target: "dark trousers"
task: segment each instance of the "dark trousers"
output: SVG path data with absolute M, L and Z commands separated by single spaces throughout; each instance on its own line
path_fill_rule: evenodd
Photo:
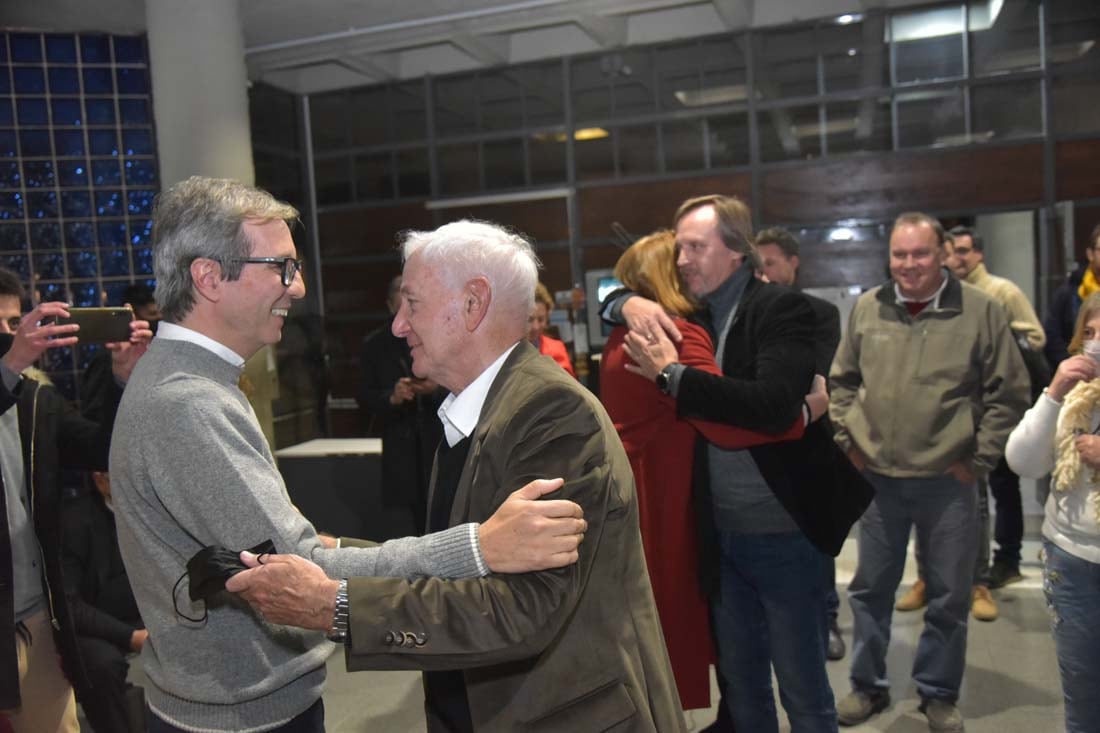
M 93 686 L 88 692 L 78 691 L 77 698 L 92 729 L 97 733 L 124 733 L 132 730 L 128 709 L 127 680 L 129 665 L 125 654 L 117 645 L 102 639 L 79 636 L 78 641 L 81 657 Z
M 988 484 L 995 502 L 996 515 L 994 533 L 997 546 L 993 556 L 993 562 L 1017 567 L 1020 562 L 1024 524 L 1019 477 L 1011 471 L 1003 458 L 988 476 Z
M 305 711 L 283 725 L 266 730 L 266 733 L 325 733 L 323 700 L 319 698 L 316 702 Z M 184 730 L 171 725 L 160 718 L 151 710 L 147 710 L 148 733 L 189 733 Z

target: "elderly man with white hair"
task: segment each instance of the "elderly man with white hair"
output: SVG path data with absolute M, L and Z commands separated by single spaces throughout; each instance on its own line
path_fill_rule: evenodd
M 410 343 L 414 375 L 430 378 L 452 391 L 439 410 L 446 434 L 436 456 L 429 498 L 428 530 L 437 530 L 489 516 L 506 498 L 499 487 L 544 476 L 564 477 L 560 495 L 581 505 L 589 527 L 576 564 L 533 573 L 453 581 L 355 578 L 335 582 L 300 557 L 271 557 L 261 566 L 236 576 L 227 587 L 243 594 L 269 621 L 327 630 L 346 581 L 350 621 L 346 642 L 348 669 L 424 669 L 428 730 L 682 731 L 684 725 L 649 583 L 638 526 L 638 506 L 630 465 L 612 424 L 599 402 L 550 360 L 544 359 L 525 338 L 539 261 L 525 238 L 488 223 L 460 221 L 431 232 L 414 232 L 405 237 L 402 302 L 392 330 Z

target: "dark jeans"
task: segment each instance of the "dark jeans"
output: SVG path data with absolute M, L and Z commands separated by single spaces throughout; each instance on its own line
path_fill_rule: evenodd
M 834 699 L 826 672 L 825 652 L 827 631 L 821 554 L 800 532 L 756 535 L 720 532 L 720 592 L 713 609 L 720 664 L 726 683 L 722 698 L 729 708 L 736 730 L 757 733 L 777 733 L 778 726 L 771 681 L 772 666 L 779 685 L 780 698 L 790 721 L 792 733 L 836 733 L 837 721 Z
M 80 654 L 89 677 L 95 686 L 89 692 L 77 691 L 77 698 L 94 733 L 124 733 L 131 731 L 127 689 L 127 677 L 129 666 L 125 653 L 115 644 L 102 639 L 80 636 L 78 640 Z
M 988 482 L 995 504 L 996 515 L 994 533 L 997 547 L 993 555 L 993 563 L 1018 566 L 1021 560 L 1021 552 L 1024 524 L 1019 476 L 1012 472 L 1003 458 L 989 474 Z
M 835 559 L 831 556 L 823 554 L 823 578 L 825 593 L 825 605 L 827 621 L 831 624 L 836 623 L 838 617 L 840 600 L 836 587 L 836 566 Z
M 265 733 L 325 733 L 323 700 L 319 698 L 316 702 L 305 711 L 283 725 L 268 729 Z M 148 733 L 189 733 L 183 729 L 178 728 L 162 720 L 151 710 L 147 710 Z

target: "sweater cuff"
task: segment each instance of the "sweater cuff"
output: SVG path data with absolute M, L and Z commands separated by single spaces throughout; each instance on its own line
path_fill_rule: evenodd
M 427 535 L 423 539 L 428 542 L 428 553 L 432 560 L 432 575 L 445 578 L 470 578 L 488 575 L 489 571 L 481 556 L 476 523 L 468 523 L 440 532 Z

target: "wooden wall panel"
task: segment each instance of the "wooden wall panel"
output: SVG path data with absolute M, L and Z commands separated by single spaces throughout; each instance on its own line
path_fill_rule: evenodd
M 752 185 L 748 173 L 719 176 L 686 178 L 681 180 L 610 185 L 583 189 L 578 192 L 580 215 L 580 238 L 585 239 L 612 238 L 611 224 L 616 221 L 631 234 L 639 237 L 660 228 L 670 227 L 674 213 L 681 202 L 695 196 L 717 193 L 738 196 L 748 201 Z
M 437 212 L 439 225 L 465 218 L 471 218 L 489 221 L 509 227 L 537 242 L 548 242 L 567 241 L 569 237 L 566 203 L 564 198 L 534 201 L 514 202 L 498 204 L 447 209 Z
M 1056 176 L 1056 200 L 1075 200 L 1100 198 L 1100 139 L 1057 142 L 1055 146 Z
M 397 235 L 406 229 L 433 229 L 435 225 L 431 212 L 426 209 L 422 203 L 330 211 L 321 213 L 318 218 L 321 251 L 323 257 L 389 253 L 396 253 Z
M 761 220 L 765 222 L 802 223 L 822 223 L 848 218 L 892 218 L 902 211 L 913 210 L 932 211 L 989 208 L 1037 202 L 1042 199 L 1042 145 L 1038 143 L 997 148 L 922 153 L 870 158 L 853 157 L 828 163 L 770 170 L 763 175 Z

